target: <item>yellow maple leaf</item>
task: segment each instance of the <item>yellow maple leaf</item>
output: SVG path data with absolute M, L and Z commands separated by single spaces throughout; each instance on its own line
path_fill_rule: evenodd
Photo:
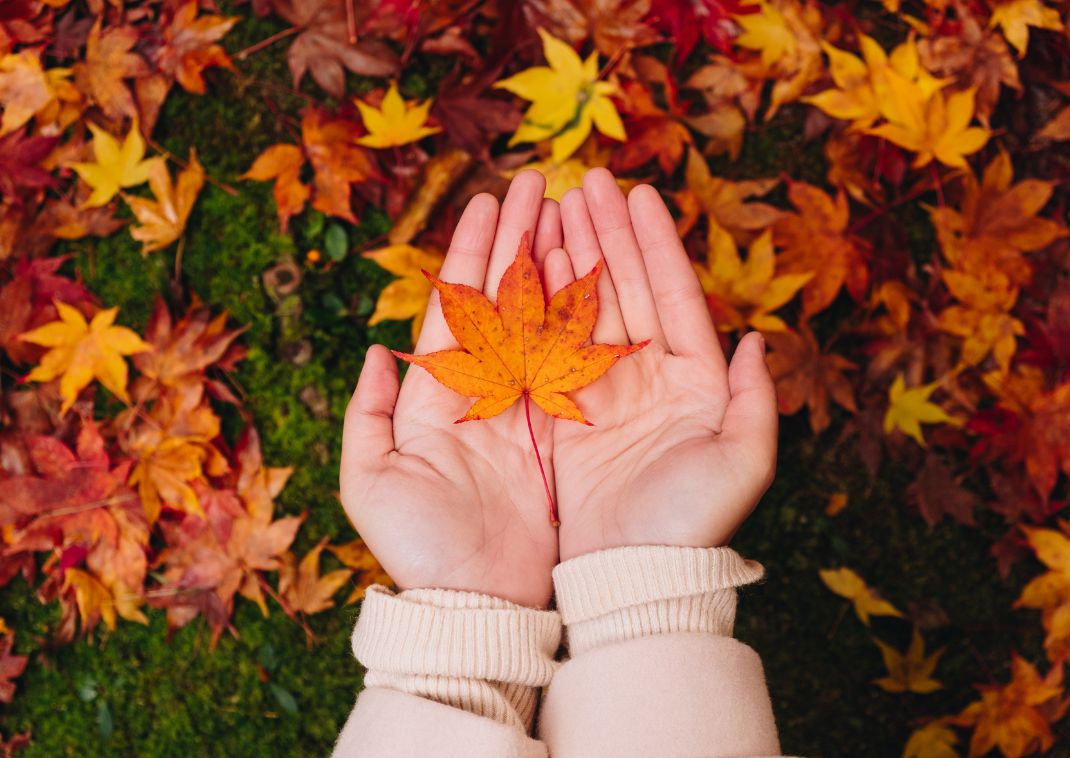
M 291 611 L 309 614 L 318 613 L 335 605 L 333 596 L 343 585 L 347 583 L 354 572 L 350 569 L 336 569 L 320 576 L 319 570 L 320 556 L 328 539 L 324 539 L 313 548 L 297 563 L 294 554 L 288 551 L 281 557 L 281 565 L 279 569 L 279 592 L 288 603 Z
M 1025 55 L 1029 40 L 1029 26 L 1060 31 L 1064 28 L 1057 10 L 1046 6 L 1042 0 L 1007 0 L 994 3 L 989 23 L 990 27 L 1000 26 L 1007 40 L 1015 49 L 1019 58 Z
M 711 226 L 716 225 L 726 230 L 738 243 L 749 243 L 755 236 L 775 222 L 783 214 L 780 210 L 766 203 L 751 201 L 756 197 L 767 194 L 781 181 L 775 178 L 767 179 L 747 180 L 736 182 L 712 175 L 705 159 L 695 150 L 690 149 L 685 170 L 686 188 L 674 194 L 673 199 L 681 211 L 676 229 L 683 238 L 697 221 L 700 212 L 706 215 Z
M 940 385 L 939 381 L 922 386 L 906 389 L 904 377 L 901 372 L 893 382 L 889 391 L 890 404 L 883 421 L 883 427 L 886 434 L 894 429 L 898 429 L 916 440 L 922 447 L 926 446 L 920 423 L 947 423 L 959 426 L 960 421 L 946 413 L 941 407 L 929 401 L 930 396 Z
M 870 616 L 876 615 L 902 617 L 903 613 L 878 595 L 876 591 L 869 587 L 859 575 L 847 567 L 838 569 L 820 569 L 819 573 L 822 580 L 831 591 L 851 601 L 857 614 L 864 624 L 868 625 Z
M 327 545 L 327 549 L 331 551 L 342 563 L 356 570 L 359 575 L 356 586 L 346 601 L 347 605 L 363 598 L 366 589 L 374 584 L 380 584 L 391 588 L 395 583 L 382 567 L 362 539 L 358 538 L 351 542 L 339 545 Z
M 559 164 L 551 159 L 532 162 L 512 171 L 501 172 L 505 178 L 511 178 L 521 171 L 531 169 L 539 171 L 546 178 L 546 188 L 544 192 L 544 197 L 560 201 L 565 193 L 570 189 L 582 186 L 582 178 L 591 167 L 578 157 L 572 157 Z
M 551 139 L 551 159 L 560 164 L 575 152 L 588 137 L 593 127 L 606 136 L 619 141 L 627 139 L 624 128 L 610 95 L 619 93 L 614 83 L 598 80 L 598 56 L 595 50 L 584 61 L 567 42 L 556 38 L 540 28 L 544 54 L 549 65 L 532 67 L 495 83 L 494 87 L 504 89 L 532 103 L 509 143 L 534 142 Z
M 889 96 L 881 101 L 882 114 L 888 121 L 866 131 L 884 138 L 901 147 L 917 154 L 913 164 L 916 169 L 927 165 L 934 159 L 952 168 L 967 168 L 965 156 L 977 152 L 985 145 L 991 134 L 988 129 L 969 125 L 974 115 L 975 90 L 972 88 L 946 95 L 941 89 L 926 96 L 925 88 L 894 72 L 889 72 L 887 78 L 889 85 Z
M 877 685 L 886 691 L 894 693 L 911 692 L 924 694 L 932 692 L 943 687 L 941 683 L 931 678 L 937 663 L 945 649 L 940 649 L 928 656 L 925 655 L 924 642 L 918 629 L 915 625 L 911 642 L 905 654 L 875 638 L 873 639 L 881 651 L 888 676 L 874 680 Z
M 130 227 L 130 234 L 136 240 L 142 242 L 142 255 L 169 246 L 182 235 L 191 211 L 205 180 L 205 172 L 197 159 L 195 151 L 191 150 L 188 167 L 179 174 L 177 182 L 173 184 L 166 166 L 161 160 L 154 163 L 150 170 L 148 181 L 155 200 L 122 194 L 123 198 L 141 225 Z
M 1041 610 L 1043 626 L 1046 632 L 1045 649 L 1050 659 L 1056 660 L 1070 653 L 1070 539 L 1065 532 L 1053 529 L 1022 526 L 1022 530 L 1037 559 L 1047 567 L 1047 572 L 1032 579 L 1023 589 L 1014 606 Z M 1064 531 L 1068 526 L 1065 522 L 1061 522 Z
M 399 146 L 417 141 L 429 135 L 441 132 L 440 128 L 426 126 L 432 101 L 428 99 L 420 103 L 406 103 L 400 95 L 396 82 L 392 82 L 378 109 L 358 99 L 353 101 L 359 110 L 364 124 L 369 133 L 357 139 L 356 143 L 373 148 L 386 148 Z
M 736 245 L 729 233 L 711 221 L 708 237 L 708 259 L 706 265 L 693 264 L 703 289 L 710 301 L 716 324 L 723 331 L 739 330 L 749 324 L 756 329 L 769 332 L 787 330 L 787 324 L 772 312 L 784 305 L 811 279 L 813 273 L 799 273 L 774 276 L 776 264 L 771 230 L 767 230 L 750 245 L 746 262 L 741 261 Z
M 147 182 L 154 165 L 161 162 L 160 158 L 144 159 L 145 144 L 136 121 L 132 125 L 121 146 L 111 134 L 91 123 L 89 127 L 93 135 L 93 150 L 96 161 L 92 163 L 81 162 L 69 164 L 93 190 L 83 207 L 98 207 L 107 203 L 123 188 L 130 188 Z
M 991 272 L 984 277 L 956 270 L 943 270 L 942 276 L 951 293 L 961 304 L 950 305 L 938 315 L 937 322 L 941 330 L 962 338 L 961 362 L 974 367 L 991 353 L 1004 374 L 1008 371 L 1017 346 L 1016 337 L 1026 334 L 1024 324 L 1009 313 L 1017 301 L 1018 290 L 1011 286 L 1007 278 L 998 272 Z
M 412 318 L 412 342 L 416 343 L 421 329 L 429 298 L 433 288 L 425 272 L 438 276 L 445 256 L 436 250 L 420 248 L 409 244 L 398 244 L 367 252 L 362 256 L 374 261 L 383 268 L 401 278 L 388 284 L 380 293 L 375 310 L 368 322 L 369 326 L 373 326 L 385 320 L 403 320 Z
M 786 57 L 795 55 L 797 50 L 796 36 L 784 15 L 771 3 L 761 2 L 758 13 L 741 14 L 734 17 L 735 22 L 741 28 L 741 32 L 734 41 L 739 46 L 760 52 L 762 64 L 769 68 Z
M 862 59 L 824 42 L 822 46 L 829 58 L 829 70 L 836 87 L 802 99 L 816 106 L 834 118 L 851 121 L 853 128 L 863 130 L 871 126 L 884 114 L 895 108 L 894 101 L 889 100 L 888 70 L 916 84 L 924 98 L 931 97 L 945 83 L 935 78 L 920 65 L 917 47 L 912 36 L 888 56 L 876 41 L 864 35 L 859 35 L 859 43 Z
M 904 747 L 903 758 L 958 758 L 958 753 L 955 749 L 958 739 L 956 733 L 947 725 L 945 720 L 939 719 L 923 726 L 913 732 Z
M 60 376 L 61 413 L 66 413 L 77 398 L 79 392 L 95 378 L 125 403 L 130 403 L 126 390 L 128 369 L 123 356 L 149 350 L 153 347 L 145 342 L 131 329 L 113 325 L 119 307 L 99 311 L 88 324 L 82 313 L 72 306 L 56 301 L 55 306 L 61 318 L 19 336 L 21 340 L 49 348 L 38 365 L 26 377 L 27 381 L 49 381 Z

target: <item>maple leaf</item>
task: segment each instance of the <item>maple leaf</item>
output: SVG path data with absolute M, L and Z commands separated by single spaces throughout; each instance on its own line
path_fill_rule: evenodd
M 354 44 L 350 43 L 347 22 L 346 0 L 273 0 L 272 7 L 274 11 L 300 31 L 288 51 L 287 58 L 295 88 L 299 85 L 306 72 L 331 96 L 340 99 L 345 95 L 345 70 L 367 77 L 390 77 L 398 72 L 398 58 L 384 42 L 377 40 L 359 40 Z
M 685 148 L 693 142 L 689 130 L 678 120 L 655 105 L 648 89 L 637 81 L 628 81 L 623 88 L 623 93 L 628 103 L 628 140 L 613 153 L 613 167 L 616 172 L 627 172 L 642 166 L 655 158 L 659 166 L 665 174 L 672 174 L 682 157 Z
M 0 137 L 23 127 L 35 114 L 39 116 L 38 126 L 48 126 L 57 121 L 61 128 L 74 119 L 76 108 L 64 111 L 63 106 L 78 103 L 81 94 L 67 81 L 73 70 L 64 68 L 43 69 L 38 52 L 23 50 L 18 53 L 0 57 L 0 103 L 4 108 L 3 118 L 0 122 Z
M 762 63 L 769 68 L 784 58 L 793 55 L 797 52 L 797 41 L 785 17 L 774 4 L 767 2 L 759 2 L 758 12 L 737 16 L 735 20 L 741 31 L 734 40 L 736 45 L 760 52 Z
M 142 255 L 167 247 L 182 235 L 196 199 L 202 188 L 205 180 L 205 173 L 194 152 L 191 148 L 188 167 L 180 172 L 177 182 L 173 183 L 165 163 L 157 160 L 150 168 L 148 179 L 150 189 L 157 200 L 152 200 L 124 194 L 123 198 L 141 225 L 130 228 L 131 237 L 142 243 Z
M 509 141 L 510 146 L 523 142 L 534 142 L 551 139 L 551 156 L 558 164 L 571 156 L 588 137 L 593 127 L 606 136 L 619 141 L 626 141 L 626 135 L 617 110 L 609 96 L 618 92 L 613 83 L 598 80 L 598 56 L 596 51 L 583 61 L 570 45 L 540 29 L 544 54 L 549 65 L 533 67 L 498 82 L 494 86 L 508 91 L 532 103 L 524 115 L 522 123 Z
M 64 574 L 64 591 L 70 591 L 74 593 L 83 629 L 90 630 L 101 617 L 109 630 L 115 630 L 117 621 L 116 605 L 107 587 L 89 573 L 75 568 L 67 568 Z
M 651 0 L 599 0 L 593 3 L 582 0 L 528 0 L 524 4 L 524 11 L 528 18 L 529 26 L 535 28 L 547 28 L 558 37 L 576 46 L 589 36 L 598 50 L 608 57 L 625 56 L 632 49 L 642 47 L 658 41 L 655 31 L 641 20 L 651 8 Z
M 798 212 L 781 214 L 774 223 L 774 242 L 783 249 L 780 259 L 781 270 L 787 274 L 813 272 L 813 277 L 805 284 L 802 297 L 803 313 L 808 316 L 819 312 L 829 306 L 844 285 L 856 300 L 863 300 L 868 283 L 868 269 L 861 251 L 848 229 L 849 207 L 846 196 L 841 190 L 834 199 L 815 186 L 796 180 L 788 185 L 788 196 Z
M 56 300 L 55 305 L 60 319 L 21 335 L 21 340 L 49 348 L 38 365 L 26 377 L 26 381 L 49 381 L 61 376 L 60 393 L 63 399 L 61 414 L 68 411 L 82 389 L 95 378 L 125 403 L 130 402 L 126 390 L 128 368 L 122 356 L 153 349 L 135 333 L 126 327 L 113 325 L 119 307 L 102 310 L 96 313 L 89 323 L 76 308 Z
M 785 331 L 789 326 L 771 312 L 786 304 L 814 274 L 810 273 L 774 276 L 776 264 L 771 231 L 767 231 L 751 244 L 745 263 L 741 261 L 736 245 L 728 232 L 711 223 L 708 236 L 707 262 L 705 266 L 694 264 L 699 280 L 706 295 L 717 326 L 722 331 L 740 330 L 749 325 L 764 332 Z
M 380 292 L 375 309 L 367 324 L 371 327 L 385 320 L 400 320 L 413 319 L 411 332 L 413 345 L 418 340 L 429 298 L 433 288 L 425 273 L 437 277 L 445 257 L 436 250 L 421 248 L 406 244 L 394 245 L 364 253 L 363 257 L 374 260 L 379 266 L 401 278 L 390 283 Z
M 934 159 L 952 168 L 967 168 L 965 156 L 977 152 L 987 143 L 991 133 L 986 128 L 968 126 L 974 115 L 975 90 L 971 88 L 945 96 L 944 91 L 938 91 L 929 96 L 917 85 L 902 77 L 892 73 L 888 76 L 890 97 L 880 102 L 894 103 L 894 110 L 883 107 L 882 112 L 889 122 L 870 128 L 867 132 L 884 138 L 897 145 L 916 154 L 913 166 L 919 168 L 929 164 Z
M 462 350 L 443 350 L 423 356 L 394 352 L 395 356 L 425 369 L 444 385 L 462 395 L 479 398 L 457 422 L 488 419 L 499 414 L 523 397 L 526 409 L 530 400 L 552 417 L 588 423 L 579 408 L 564 393 L 586 386 L 605 373 L 620 359 L 647 345 L 584 345 L 592 332 L 597 312 L 596 280 L 602 269 L 601 261 L 590 273 L 557 292 L 547 305 L 526 234 L 519 245 L 516 257 L 501 279 L 496 306 L 472 286 L 445 283 L 433 276 L 429 278 L 440 295 L 443 313 Z
M 69 164 L 94 191 L 82 206 L 89 208 L 102 206 L 107 203 L 123 188 L 130 188 L 148 181 L 154 165 L 161 163 L 161 158 L 144 159 L 145 144 L 136 120 L 132 124 L 121 146 L 113 136 L 93 123 L 88 124 L 93 136 L 94 163 L 77 162 Z
M 1041 677 L 1034 666 L 1014 653 L 1012 659 L 1012 680 L 1005 685 L 976 685 L 982 698 L 968 705 L 953 721 L 957 724 L 975 728 L 970 743 L 970 756 L 982 756 L 997 746 L 1006 758 L 1018 758 L 1032 752 L 1047 752 L 1055 741 L 1050 726 L 1061 717 L 1070 703 L 1070 699 L 1063 700 L 1063 667 L 1061 663 L 1054 666 L 1045 677 Z
M 845 567 L 838 569 L 819 569 L 820 578 L 831 591 L 851 601 L 858 616 L 864 624 L 869 625 L 870 616 L 888 616 L 903 617 L 902 613 L 866 584 L 863 579 L 851 569 Z
M 918 42 L 918 53 L 925 68 L 937 75 L 957 77 L 960 86 L 964 88 L 973 87 L 976 91 L 976 116 L 986 128 L 998 102 L 1002 86 L 1007 86 L 1021 93 L 1022 87 L 1017 66 L 1003 37 L 993 31 L 985 31 L 977 19 L 963 4 L 955 7 L 962 27 L 955 33 L 923 39 Z
M 187 91 L 197 94 L 204 94 L 206 90 L 203 72 L 207 67 L 216 66 L 233 70 L 234 66 L 224 49 L 218 43 L 237 22 L 239 18 L 210 15 L 197 18 L 199 3 L 195 0 L 188 0 L 174 12 L 170 23 L 164 31 L 164 43 L 156 52 L 156 62 L 160 69 L 172 77 Z
M 241 179 L 264 181 L 274 180 L 273 190 L 281 231 L 286 233 L 289 219 L 302 211 L 311 195 L 311 187 L 300 181 L 300 172 L 305 162 L 304 154 L 298 145 L 278 144 L 266 149 L 254 162 L 247 172 L 241 175 Z
M 29 660 L 28 656 L 12 655 L 15 635 L 5 628 L 2 641 L 0 641 L 0 702 L 9 703 L 13 700 L 16 685 L 11 680 L 22 674 Z
M 124 448 L 137 459 L 128 482 L 136 486 L 150 523 L 155 523 L 163 505 L 204 518 L 204 511 L 193 485 L 207 473 L 218 476 L 226 472 L 228 464 L 212 443 L 220 431 L 220 420 L 203 397 L 203 385 L 194 384 L 182 386 L 156 401 L 149 417 L 123 439 Z
M 898 693 L 903 692 L 930 693 L 944 686 L 931 677 L 944 648 L 940 649 L 928 656 L 925 655 L 924 642 L 918 628 L 914 626 L 912 639 L 907 651 L 903 653 L 875 638 L 874 641 L 880 649 L 888 675 L 875 680 L 876 684 L 887 692 Z
M 139 40 L 138 32 L 133 26 L 118 26 L 102 30 L 103 15 L 100 15 L 90 31 L 86 43 L 85 60 L 75 65 L 75 76 L 81 90 L 91 97 L 109 119 L 118 121 L 124 118 L 137 119 L 138 111 L 131 93 L 124 80 L 130 78 L 147 77 L 151 72 L 148 62 L 132 49 Z
M 692 52 L 701 34 L 709 45 L 722 53 L 730 53 L 733 34 L 738 28 L 732 17 L 758 12 L 758 6 L 749 4 L 744 0 L 698 0 L 694 2 L 678 2 L 674 0 L 652 0 L 649 19 L 658 27 L 666 30 L 676 46 L 678 63 L 682 63 Z
M 1049 569 L 1046 573 L 1032 579 L 1023 589 L 1013 606 L 1042 610 L 1042 623 L 1046 633 L 1044 645 L 1050 660 L 1056 661 L 1065 657 L 1070 651 L 1070 540 L 1066 535 L 1067 522 L 1060 520 L 1061 530 L 1020 526 L 1037 559 Z
M 857 368 L 856 364 L 837 354 L 822 352 L 810 328 L 803 323 L 798 331 L 770 332 L 764 336 L 771 351 L 766 360 L 776 385 L 779 412 L 790 416 L 806 405 L 809 409 L 811 428 L 816 435 L 828 427 L 831 421 L 829 414 L 829 398 L 853 413 L 857 411 L 853 389 L 842 372 Z
M 429 98 L 421 103 L 407 104 L 400 96 L 396 82 L 392 82 L 378 109 L 358 98 L 353 101 L 359 110 L 368 134 L 357 139 L 357 143 L 368 147 L 377 148 L 395 147 L 417 141 L 427 136 L 440 132 L 440 128 L 426 126 L 432 102 Z
M 144 332 L 145 339 L 155 349 L 134 355 L 132 359 L 143 378 L 137 381 L 149 380 L 171 388 L 205 381 L 204 371 L 212 365 L 219 364 L 228 369 L 244 356 L 244 348 L 234 345 L 234 341 L 247 327 L 228 330 L 226 326 L 228 317 L 226 311 L 213 317 L 209 308 L 195 301 L 184 316 L 175 324 L 164 301 L 158 297 L 152 314 Z M 139 392 L 135 383 L 134 397 L 143 398 L 149 392 Z
M 955 732 L 947 726 L 946 720 L 941 719 L 930 723 L 915 730 L 911 735 L 904 748 L 903 758 L 960 758 L 956 748 L 958 738 Z
M 53 187 L 57 182 L 50 172 L 39 166 L 51 152 L 57 141 L 55 137 L 39 137 L 27 136 L 22 132 L 17 131 L 0 138 L 0 195 L 17 201 L 21 190 Z
M 921 429 L 921 423 L 946 423 L 958 426 L 961 422 L 948 414 L 938 405 L 930 402 L 929 398 L 934 391 L 940 387 L 941 381 L 907 389 L 904 377 L 901 373 L 896 376 L 889 390 L 889 404 L 883 423 L 884 432 L 889 435 L 895 428 L 915 439 L 924 448 L 926 444 Z
M 687 188 L 675 194 L 673 198 L 682 211 L 677 227 L 681 237 L 685 237 L 693 226 L 700 212 L 706 214 L 711 226 L 715 225 L 729 232 L 736 241 L 742 243 L 750 242 L 757 233 L 771 225 L 783 213 L 771 205 L 759 202 L 747 202 L 752 198 L 764 195 L 770 191 L 779 183 L 778 179 L 751 180 L 736 182 L 712 176 L 705 159 L 695 150 L 690 150 L 686 166 L 685 176 Z
M 1063 25 L 1057 10 L 1046 6 L 1043 0 L 1000 0 L 992 3 L 992 13 L 990 19 L 990 27 L 1001 27 L 1007 40 L 1016 50 L 1018 57 L 1024 56 L 1029 42 L 1029 27 L 1048 29 L 1062 31 Z
M 1056 183 L 1032 178 L 1013 184 L 1013 166 L 1009 155 L 1001 150 L 986 167 L 980 182 L 972 172 L 963 172 L 963 196 L 959 210 L 949 206 L 931 209 L 929 215 L 935 227 L 945 259 L 954 267 L 978 277 L 983 281 L 992 279 L 993 271 L 1004 274 L 1015 285 L 1026 286 L 1033 278 L 1033 268 L 1023 257 L 1024 253 L 1040 250 L 1067 234 L 1067 229 L 1055 220 L 1042 218 L 1037 215 L 1049 201 Z
M 327 548 L 345 565 L 355 570 L 358 575 L 357 584 L 346 601 L 347 605 L 357 601 L 363 599 L 366 589 L 374 584 L 378 584 L 390 587 L 395 584 L 393 580 L 385 571 L 371 552 L 364 541 L 358 538 L 351 542 L 339 545 L 328 545 Z
M 294 566 L 294 557 L 291 553 L 284 555 L 279 572 L 279 592 L 289 604 L 292 611 L 312 614 L 320 612 L 334 606 L 333 596 L 342 586 L 348 582 L 353 573 L 351 569 L 337 569 L 321 576 L 319 572 L 320 555 L 327 542 L 326 537 L 302 558 L 298 565 Z
M 973 513 L 974 508 L 980 504 L 980 499 L 973 493 L 961 486 L 962 477 L 956 477 L 950 467 L 936 454 L 929 452 L 922 467 L 915 480 L 907 489 L 907 494 L 916 504 L 922 516 L 930 526 L 936 524 L 946 514 L 959 523 L 970 525 L 975 523 Z
M 803 99 L 835 118 L 850 121 L 853 129 L 865 130 L 884 114 L 895 121 L 895 102 L 889 102 L 891 84 L 888 80 L 891 75 L 897 75 L 916 87 L 921 97 L 927 99 L 943 86 L 944 82 L 937 80 L 919 65 L 918 50 L 912 38 L 900 45 L 889 55 L 870 37 L 859 35 L 859 43 L 862 59 L 826 43 L 821 44 L 829 58 L 829 71 L 837 87 Z
M 312 205 L 316 210 L 356 223 L 357 219 L 352 211 L 350 199 L 350 184 L 376 177 L 378 173 L 367 151 L 358 145 L 355 134 L 356 126 L 352 121 L 333 117 L 321 109 L 309 107 L 304 112 L 302 118 L 302 137 L 305 153 L 314 171 L 314 193 Z
M 962 304 L 948 306 L 937 316 L 939 328 L 964 339 L 960 361 L 969 365 L 978 365 L 990 352 L 1004 374 L 1009 370 L 1010 362 L 1016 350 L 1016 336 L 1025 334 L 1024 324 L 1009 313 L 1017 300 L 1018 292 L 1003 275 L 990 275 L 984 278 L 956 270 L 944 270 L 941 274 L 951 293 Z
M 1042 129 L 1037 134 L 1037 138 L 1042 139 L 1047 139 L 1055 141 L 1065 141 L 1070 140 L 1070 106 L 1066 106 L 1046 123 Z

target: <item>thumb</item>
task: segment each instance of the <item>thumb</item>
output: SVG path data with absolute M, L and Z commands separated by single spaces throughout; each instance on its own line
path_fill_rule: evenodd
M 759 332 L 753 330 L 741 340 L 735 351 L 728 369 L 730 400 L 723 420 L 722 437 L 740 450 L 743 455 L 741 462 L 753 467 L 754 474 L 765 479 L 762 492 L 771 484 L 776 465 L 778 414 L 775 384 L 765 359 L 765 340 Z
M 380 462 L 385 456 L 394 450 L 393 415 L 400 388 L 396 361 L 388 349 L 381 345 L 371 345 L 367 352 L 357 385 L 346 411 L 343 434 L 342 463 L 343 479 L 346 471 L 357 466 Z

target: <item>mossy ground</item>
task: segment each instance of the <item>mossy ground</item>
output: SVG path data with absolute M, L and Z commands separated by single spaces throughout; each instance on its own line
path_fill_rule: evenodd
M 767 566 L 768 580 L 742 592 L 737 633 L 758 650 L 764 661 L 785 752 L 803 755 L 899 756 L 912 718 L 954 712 L 971 697 L 971 683 L 1003 677 L 1012 639 L 1037 626 L 1036 619 L 1007 614 L 1016 591 L 999 580 L 986 550 L 997 531 L 943 525 L 931 530 L 906 506 L 904 476 L 891 465 L 872 483 L 848 447 L 835 444 L 836 429 L 813 439 L 803 417 L 782 424 L 779 473 L 775 484 L 736 539 L 736 547 Z M 294 238 L 279 234 L 269 185 L 237 180 L 259 152 L 276 141 L 292 141 L 293 130 L 264 101 L 272 99 L 295 113 L 301 99 L 286 94 L 289 82 L 281 43 L 239 64 L 239 75 L 216 75 L 208 98 L 173 92 L 160 120 L 156 139 L 172 153 L 183 158 L 194 145 L 210 176 L 239 190 L 235 196 L 209 183 L 188 224 L 181 277 L 189 290 L 251 328 L 243 338 L 250 352 L 235 376 L 261 435 L 267 464 L 296 468 L 277 505 L 281 513 L 310 512 L 297 545 L 301 552 L 325 534 L 340 542 L 354 536 L 335 495 L 342 414 L 367 346 L 376 340 L 401 347 L 407 343 L 407 323 L 366 328 L 370 304 L 390 275 L 353 256 L 326 272 L 308 271 L 299 293 L 305 310 L 299 322 L 283 322 L 259 280 L 265 268 L 320 244 L 322 218 L 297 222 Z M 309 619 L 321 643 L 307 648 L 302 630 L 276 608 L 266 619 L 249 602 L 239 602 L 235 620 L 241 638 L 224 637 L 213 650 L 203 623 L 193 623 L 168 641 L 162 612 L 152 612 L 148 628 L 129 623 L 60 649 L 45 650 L 38 639 L 56 619 L 56 608 L 41 606 L 20 580 L 0 592 L 4 615 L 19 632 L 19 650 L 34 653 L 13 704 L 0 710 L 3 733 L 34 731 L 26 756 L 99 755 L 314 755 L 327 753 L 360 687 L 362 672 L 349 651 L 348 639 L 357 607 L 338 608 Z M 884 670 L 869 631 L 820 582 L 817 569 L 850 564 L 900 606 L 916 600 L 943 609 L 951 623 L 925 634 L 930 648 L 948 645 L 937 675 L 947 688 L 930 696 L 886 694 L 871 683 Z M 175 251 L 143 257 L 125 230 L 109 239 L 73 244 L 77 267 L 104 304 L 120 304 L 123 323 L 143 327 L 157 293 L 170 293 Z M 734 178 L 780 174 L 819 182 L 823 173 L 820 152 L 799 146 L 799 117 L 790 109 L 748 137 L 742 158 L 728 169 Z M 279 357 L 280 334 L 294 330 L 312 341 L 312 360 L 299 367 Z M 265 38 L 281 27 L 249 17 L 226 40 L 232 52 Z M 353 246 L 385 231 L 385 216 L 369 212 L 360 226 L 346 229 Z M 910 633 L 906 624 L 878 619 L 871 632 L 903 649 Z M 838 489 L 850 493 L 850 506 L 837 518 L 823 515 L 827 496 Z M 297 397 L 308 386 L 327 400 L 327 416 L 319 417 Z

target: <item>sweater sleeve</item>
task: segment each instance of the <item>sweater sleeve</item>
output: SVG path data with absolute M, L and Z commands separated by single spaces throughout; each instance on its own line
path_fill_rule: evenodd
M 471 592 L 436 589 L 413 589 L 396 594 L 377 584 L 367 591 L 353 636 L 353 651 L 367 670 L 364 687 L 335 747 L 335 756 L 507 756 L 518 758 L 546 758 L 546 746 L 528 736 L 535 712 L 538 688 L 548 684 L 558 665 L 553 659 L 561 638 L 561 621 L 558 613 L 527 608 L 502 599 Z
M 555 675 L 542 702 L 537 733 L 554 758 L 651 755 L 732 758 L 779 755 L 779 743 L 761 662 L 754 650 L 731 638 L 735 615 L 736 587 L 759 580 L 764 572 L 758 563 L 746 561 L 729 548 L 699 548 L 646 546 L 615 548 L 582 556 L 559 564 L 554 571 L 554 586 L 571 658 Z

